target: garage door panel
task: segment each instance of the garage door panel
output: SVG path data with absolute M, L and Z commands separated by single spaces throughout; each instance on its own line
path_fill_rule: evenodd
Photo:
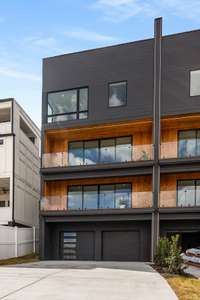
M 118 261 L 131 261 L 136 260 L 134 261 L 140 260 L 140 232 L 138 231 L 104 231 L 102 234 L 102 256 L 103 260 Z
M 77 256 L 79 260 L 93 260 L 94 258 L 94 232 L 78 232 L 77 247 Z

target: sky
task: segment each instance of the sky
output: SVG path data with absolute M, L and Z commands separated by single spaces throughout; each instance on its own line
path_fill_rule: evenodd
M 200 28 L 200 0 L 72 0 L 0 0 L 0 99 L 14 97 L 40 128 L 41 120 L 42 67 L 42 58 L 57 55 L 105 46 L 133 41 L 153 37 L 153 22 L 154 18 L 163 16 L 163 34 L 171 34 L 179 32 L 188 31 Z

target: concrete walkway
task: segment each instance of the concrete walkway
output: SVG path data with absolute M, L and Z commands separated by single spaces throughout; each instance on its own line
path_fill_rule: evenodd
M 148 265 L 143 263 L 125 262 L 81 262 L 45 261 L 9 267 L 0 267 L 0 299 L 15 300 L 36 300 L 40 299 L 57 300 L 64 300 L 68 299 L 73 300 L 139 300 L 177 300 L 177 298 L 165 280 Z

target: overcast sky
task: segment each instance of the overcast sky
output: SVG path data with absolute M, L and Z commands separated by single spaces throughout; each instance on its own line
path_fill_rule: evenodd
M 36 123 L 40 127 L 41 105 L 41 95 L 42 81 L 41 77 L 42 65 L 42 58 L 50 56 L 109 45 L 132 41 L 140 39 L 149 38 L 153 36 L 153 19 L 162 15 L 164 19 L 163 34 L 170 34 L 178 32 L 187 31 L 200 28 L 200 0 L 93 0 L 19 0 L 2 0 L 0 3 L 0 98 L 14 97 L 24 108 Z

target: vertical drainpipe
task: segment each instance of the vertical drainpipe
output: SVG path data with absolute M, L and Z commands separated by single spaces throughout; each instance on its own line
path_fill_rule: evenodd
M 11 130 L 13 141 L 13 162 L 12 179 L 12 224 L 14 227 L 15 223 L 15 217 L 14 213 L 15 205 L 14 200 L 15 202 L 15 149 L 15 140 L 14 123 L 14 99 L 12 99 L 11 112 Z
M 162 35 L 162 18 L 157 18 L 154 22 L 154 85 L 153 108 L 153 135 L 154 153 L 153 176 L 152 180 L 153 198 L 153 206 L 152 221 L 151 244 L 151 259 L 153 262 L 159 235 L 159 206 L 160 184 L 160 167 L 159 163 L 160 153 L 160 144 L 161 124 L 160 119 L 161 111 L 160 113 L 161 97 L 161 53 L 162 47 L 161 49 Z

